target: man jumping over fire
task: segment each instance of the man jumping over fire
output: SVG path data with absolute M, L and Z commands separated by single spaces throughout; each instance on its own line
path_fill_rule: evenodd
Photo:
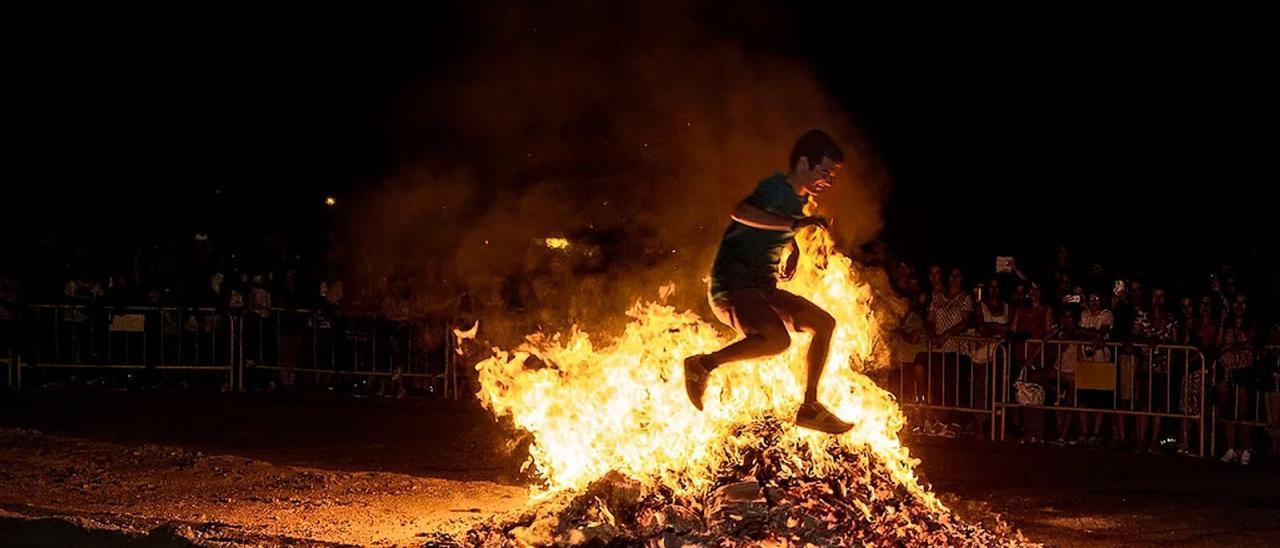
M 853 426 L 839 419 L 817 400 L 818 383 L 827 357 L 835 323 L 834 318 L 812 302 L 776 287 L 779 277 L 786 281 L 794 275 L 799 254 L 795 238 L 796 231 L 809 225 L 829 229 L 829 221 L 822 217 L 805 215 L 804 208 L 812 197 L 828 189 L 842 166 L 843 152 L 829 135 L 819 130 L 811 130 L 800 137 L 791 151 L 789 172 L 775 174 L 759 183 L 754 192 L 735 207 L 712 267 L 709 299 L 717 318 L 741 334 L 742 338 L 715 352 L 686 358 L 684 364 L 686 389 L 693 405 L 700 410 L 709 375 L 718 366 L 732 362 L 780 354 L 791 344 L 788 330 L 811 333 L 812 339 L 807 354 L 807 377 L 803 403 L 797 412 L 795 422 L 799 426 L 833 434 L 845 433 Z M 792 249 L 784 265 L 782 258 L 788 247 Z

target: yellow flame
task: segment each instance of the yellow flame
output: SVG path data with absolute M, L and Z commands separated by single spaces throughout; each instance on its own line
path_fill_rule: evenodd
M 566 249 L 570 246 L 570 242 L 566 238 L 554 237 L 545 238 L 545 245 L 550 249 L 561 250 Z
M 455 339 L 455 352 L 460 355 L 464 355 L 464 348 L 463 348 L 465 341 L 470 340 L 475 338 L 477 334 L 480 321 L 477 319 L 471 327 L 466 330 L 455 328 L 451 329 Z
M 567 489 L 580 489 L 613 469 L 651 488 L 666 488 L 678 496 L 696 495 L 713 486 L 716 466 L 735 453 L 729 449 L 751 442 L 734 436 L 733 428 L 768 414 L 790 418 L 803 397 L 804 355 L 809 336 L 797 333 L 788 351 L 770 358 L 726 364 L 712 374 L 704 400 L 706 410 L 699 412 L 689 402 L 684 389 L 682 362 L 686 356 L 714 351 L 730 341 L 721 332 L 692 312 L 653 302 L 637 302 L 627 314 L 633 319 L 617 339 L 601 345 L 576 328 L 568 335 L 533 334 L 515 351 L 496 350 L 496 355 L 478 364 L 481 401 L 498 416 L 510 416 L 516 425 L 532 434 L 531 465 L 547 486 L 544 495 Z M 779 445 L 794 452 L 810 473 L 820 476 L 833 465 L 830 449 L 833 443 L 871 452 L 899 482 L 934 506 L 938 501 L 917 484 L 912 469 L 915 462 L 896 436 L 905 419 L 892 397 L 861 373 L 873 364 L 889 364 L 878 321 L 871 309 L 872 289 L 861 281 L 861 268 L 835 250 L 827 233 L 810 229 L 799 236 L 801 257 L 796 276 L 781 288 L 806 297 L 832 314 L 839 321 L 818 397 L 836 414 L 857 426 L 837 437 L 791 427 Z

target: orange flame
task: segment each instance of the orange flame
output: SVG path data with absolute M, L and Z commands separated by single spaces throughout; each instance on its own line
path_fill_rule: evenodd
M 466 330 L 462 330 L 458 328 L 453 328 L 452 331 L 455 341 L 455 352 L 460 355 L 464 355 L 464 347 L 465 341 L 470 340 L 475 338 L 477 334 L 479 326 L 479 320 L 476 320 L 472 326 Z
M 496 355 L 478 364 L 481 402 L 497 416 L 507 416 L 533 436 L 529 464 L 547 485 L 542 495 L 582 488 L 613 469 L 651 488 L 666 488 L 678 496 L 696 495 L 712 486 L 717 465 L 735 454 L 731 449 L 753 441 L 735 437 L 733 428 L 768 414 L 791 417 L 803 397 L 805 334 L 794 334 L 792 347 L 779 356 L 724 365 L 711 376 L 702 413 L 690 405 L 683 386 L 682 358 L 715 350 L 729 341 L 720 331 L 691 312 L 652 302 L 637 302 L 627 314 L 633 319 L 618 338 L 602 345 L 577 328 L 567 335 L 533 334 L 515 351 L 496 350 Z M 780 287 L 813 301 L 836 317 L 838 324 L 818 398 L 856 428 L 838 437 L 792 428 L 779 445 L 792 451 L 809 473 L 821 475 L 833 465 L 830 449 L 834 443 L 871 452 L 897 480 L 937 509 L 941 505 L 915 481 L 914 462 L 896 435 L 905 420 L 893 397 L 860 372 L 874 364 L 889 364 L 887 346 L 881 343 L 880 323 L 871 310 L 872 290 L 861 278 L 861 268 L 835 250 L 827 233 L 810 229 L 799 236 L 801 257 L 795 278 Z

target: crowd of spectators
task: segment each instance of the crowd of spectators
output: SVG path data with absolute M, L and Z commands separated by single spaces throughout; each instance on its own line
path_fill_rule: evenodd
M 1069 248 L 1062 245 L 1045 268 L 1025 273 L 1012 258 L 999 258 L 990 273 L 971 284 L 962 269 L 933 264 L 921 271 L 906 262 L 886 262 L 894 289 L 911 305 L 894 334 L 895 357 L 902 365 L 903 398 L 936 407 L 911 416 L 916 432 L 952 437 L 968 426 L 979 432 L 985 427 L 981 419 L 967 423 L 960 415 L 935 408 L 940 405 L 980 408 L 987 404 L 988 365 L 996 359 L 971 337 L 986 337 L 1010 341 L 1009 387 L 1020 381 L 1045 389 L 1046 406 L 1016 410 L 1011 419 L 1023 442 L 1120 446 L 1143 452 L 1174 450 L 1189 455 L 1197 450 L 1194 420 L 1161 420 L 1160 416 L 1114 414 L 1105 422 L 1104 413 L 1056 409 L 1053 425 L 1045 425 L 1043 409 L 1055 407 L 1135 410 L 1169 414 L 1195 414 L 1200 407 L 1201 379 L 1207 380 L 1208 407 L 1221 417 L 1268 424 L 1268 429 L 1230 421 L 1220 427 L 1226 445 L 1221 460 L 1247 464 L 1256 457 L 1255 442 L 1263 430 L 1269 433 L 1272 455 L 1280 451 L 1280 398 L 1275 348 L 1280 344 L 1280 283 L 1275 273 L 1239 272 L 1229 264 L 1203 276 L 1201 283 L 1187 284 L 1168 277 L 1118 273 L 1095 262 L 1082 269 Z M 1076 371 L 1087 363 L 1111 363 L 1119 381 L 1111 392 L 1075 388 Z M 1206 375 L 1200 375 L 1200 362 L 1161 345 L 1192 346 L 1205 355 Z M 1049 347 L 1039 341 L 1071 341 Z M 989 370 L 1003 376 L 1003 363 Z M 1017 401 L 1011 389 L 1004 401 Z
M 892 288 L 910 305 L 893 335 L 895 359 L 900 362 L 905 401 L 982 409 L 995 397 L 988 387 L 1029 383 L 1044 388 L 1045 405 L 1012 413 L 1013 430 L 1024 442 L 1116 446 L 1142 451 L 1198 452 L 1196 421 L 1092 412 L 1087 409 L 1124 409 L 1193 416 L 1203 404 L 1219 416 L 1275 425 L 1267 429 L 1236 422 L 1221 425 L 1225 461 L 1248 463 L 1255 458 L 1259 432 L 1268 431 L 1273 455 L 1280 446 L 1280 396 L 1274 347 L 1280 343 L 1280 278 L 1277 273 L 1224 265 L 1207 274 L 1186 278 L 1111 269 L 1098 262 L 1080 263 L 1068 247 L 1061 245 L 1042 268 L 1027 268 L 1006 256 L 975 279 L 962 268 L 931 264 L 920 267 L 892 259 L 883 245 L 875 245 L 860 259 L 887 270 Z M 153 245 L 88 253 L 77 249 L 50 249 L 51 256 L 62 258 L 56 270 L 20 278 L 0 272 L 0 348 L 20 346 L 15 333 L 24 307 L 30 303 L 207 310 L 250 318 L 267 318 L 275 310 L 282 329 L 273 362 L 290 367 L 307 348 L 299 349 L 302 318 L 287 311 L 310 310 L 318 331 L 331 330 L 339 344 L 358 345 L 366 322 L 351 319 L 366 311 L 431 326 L 413 343 L 392 340 L 392 344 L 417 344 L 434 356 L 444 343 L 441 333 L 460 317 L 472 322 L 480 309 L 499 307 L 513 317 L 528 316 L 523 309 L 543 275 L 509 290 L 495 281 L 493 291 L 462 294 L 413 319 L 414 287 L 405 280 L 352 284 L 364 289 L 349 292 L 338 272 L 326 266 L 322 256 L 294 251 L 286 238 L 269 238 L 246 249 L 199 231 L 189 237 Z M 978 433 L 989 427 L 978 412 L 970 422 L 953 412 L 935 409 L 911 414 L 914 430 L 929 435 L 955 436 L 964 428 Z M 1120 381 L 1111 394 L 1075 389 L 1076 372 L 1085 364 L 1114 363 Z M 1200 374 L 1200 362 L 1154 345 L 1193 346 L 1205 356 L 1206 375 Z M 972 336 L 1011 342 L 1007 359 L 972 341 Z M 193 312 L 184 320 L 191 331 L 201 329 Z M 292 385 L 292 374 L 277 378 Z M 406 332 L 399 325 L 386 332 Z

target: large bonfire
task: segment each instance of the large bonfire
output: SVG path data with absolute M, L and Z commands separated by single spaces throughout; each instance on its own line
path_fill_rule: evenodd
M 914 461 L 897 437 L 905 419 L 893 398 L 862 373 L 889 362 L 870 288 L 861 278 L 860 266 L 837 252 L 825 231 L 807 230 L 799 238 L 801 257 L 797 275 L 781 287 L 810 299 L 839 321 L 818 397 L 836 414 L 857 426 L 839 437 L 798 429 L 789 421 L 803 396 L 805 335 L 795 335 L 791 347 L 780 356 L 725 365 L 712 374 L 701 413 L 689 403 L 683 385 L 682 359 L 689 355 L 714 351 L 727 342 L 725 335 L 697 315 L 657 302 L 637 303 L 628 313 L 632 320 L 617 339 L 601 345 L 583 331 L 554 335 L 534 334 L 516 350 L 502 350 L 478 364 L 481 402 L 498 417 L 507 417 L 532 436 L 527 467 L 539 481 L 530 510 L 471 531 L 470 543 L 534 545 L 608 544 L 613 545 L 757 544 L 768 545 L 988 545 L 1008 542 L 981 527 L 960 522 L 914 477 Z

